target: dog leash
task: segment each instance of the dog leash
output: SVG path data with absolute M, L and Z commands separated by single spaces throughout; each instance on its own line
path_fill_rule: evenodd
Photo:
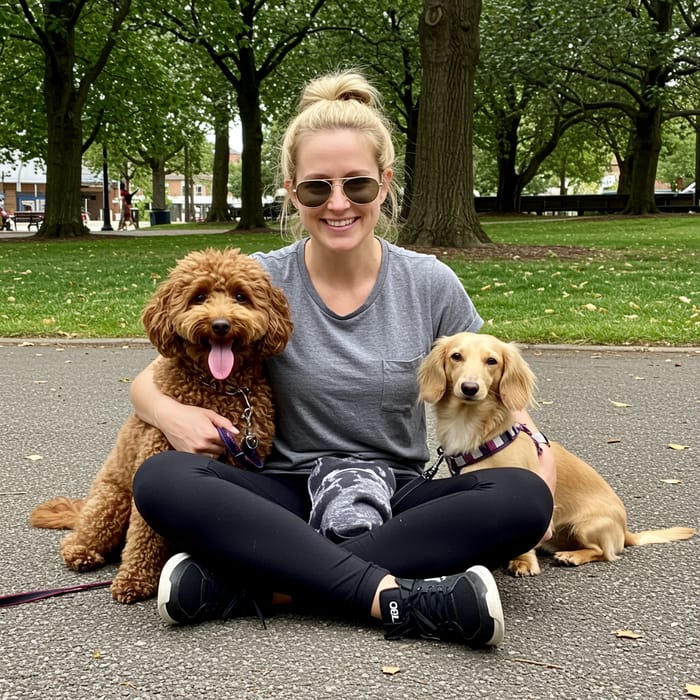
M 244 438 L 240 446 L 232 432 L 222 427 L 217 427 L 218 433 L 228 452 L 238 467 L 245 469 L 251 467 L 256 470 L 261 470 L 264 464 L 257 451 L 258 445 L 258 440 L 252 429 L 253 417 L 253 410 L 248 398 L 249 387 L 241 387 L 234 390 L 220 390 L 214 385 L 201 379 L 201 384 L 206 387 L 232 397 L 242 397 L 245 407 L 242 414 L 246 427 Z
M 66 587 L 31 591 L 0 596 L 0 608 L 9 607 L 25 603 L 38 601 L 49 598 L 71 593 L 78 592 L 111 586 L 112 580 L 89 583 Z
M 430 467 L 397 491 L 391 499 L 390 504 L 393 511 L 411 493 L 417 488 L 427 481 L 432 480 L 436 474 L 440 465 L 445 458 L 442 448 L 440 446 L 437 450 L 438 456 L 434 463 Z

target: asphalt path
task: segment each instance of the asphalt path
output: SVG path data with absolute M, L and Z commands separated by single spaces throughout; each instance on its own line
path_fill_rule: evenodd
M 497 650 L 476 651 L 460 646 L 424 640 L 384 641 L 381 630 L 358 621 L 329 620 L 287 612 L 268 619 L 266 630 L 254 617 L 173 629 L 160 623 L 152 600 L 125 607 L 113 601 L 105 588 L 0 610 L 0 700 L 35 698 L 107 699 L 204 698 L 212 699 L 359 698 L 365 699 L 434 698 L 542 699 L 633 698 L 656 700 L 686 697 L 685 684 L 700 686 L 700 536 L 685 542 L 628 549 L 618 562 L 561 568 L 544 558 L 541 576 L 518 580 L 496 571 L 506 619 L 506 638 Z M 59 532 L 30 528 L 27 518 L 33 506 L 54 494 L 83 495 L 114 441 L 118 428 L 129 412 L 129 381 L 155 354 L 144 342 L 65 343 L 0 341 L 0 402 L 3 424 L 0 469 L 0 595 L 110 579 L 116 567 L 80 575 L 65 568 L 58 554 Z M 579 349 L 528 348 L 524 352 L 539 378 L 539 406 L 533 413 L 542 430 L 594 464 L 626 502 L 631 531 L 674 525 L 699 526 L 700 466 L 700 349 L 668 352 Z M 621 629 L 639 636 L 619 636 Z

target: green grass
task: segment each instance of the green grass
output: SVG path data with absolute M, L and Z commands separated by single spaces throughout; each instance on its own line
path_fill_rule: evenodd
M 553 220 L 534 217 L 501 221 L 485 220 L 484 227 L 494 242 L 525 246 L 546 246 L 538 260 L 527 257 L 472 259 L 468 251 L 444 259 L 458 274 L 487 323 L 486 329 L 505 339 L 527 342 L 602 344 L 700 345 L 700 216 L 677 216 L 630 219 L 606 218 Z M 139 317 L 145 301 L 178 258 L 193 249 L 234 245 L 246 252 L 271 249 L 285 244 L 276 234 L 230 234 L 150 236 L 145 232 L 134 238 L 95 238 L 57 242 L 0 242 L 0 337 L 58 336 L 91 338 L 144 336 Z M 586 248 L 573 259 L 557 253 L 559 245 Z

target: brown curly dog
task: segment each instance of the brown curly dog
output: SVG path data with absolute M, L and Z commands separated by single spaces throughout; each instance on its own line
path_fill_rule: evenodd
M 263 358 L 282 352 L 292 334 L 292 322 L 284 293 L 273 285 L 260 264 L 237 249 L 209 250 L 187 254 L 175 267 L 149 300 L 141 317 L 150 339 L 160 354 L 154 368 L 154 379 L 161 391 L 183 403 L 207 407 L 230 419 L 240 432 L 240 438 L 251 432 L 258 440 L 258 455 L 263 458 L 269 453 L 274 431 L 274 419 L 270 388 L 263 370 Z M 122 427 L 112 450 L 95 479 L 85 500 L 57 497 L 37 507 L 30 516 L 32 526 L 74 530 L 61 541 L 60 552 L 67 566 L 81 572 L 105 565 L 105 557 L 122 547 L 120 567 L 110 590 L 118 602 L 130 603 L 151 597 L 156 593 L 160 571 L 168 556 L 166 543 L 146 524 L 132 503 L 132 479 L 137 468 L 150 456 L 172 448 L 160 431 L 131 415 Z

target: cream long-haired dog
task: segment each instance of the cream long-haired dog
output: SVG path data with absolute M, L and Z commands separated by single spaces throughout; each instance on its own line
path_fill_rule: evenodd
M 454 472 L 461 473 L 487 467 L 519 466 L 535 470 L 538 463 L 538 446 L 530 435 L 515 425 L 513 412 L 525 409 L 534 403 L 535 377 L 516 346 L 502 341 L 490 335 L 465 333 L 439 338 L 419 369 L 418 381 L 421 399 L 434 405 L 437 437 Z M 557 477 L 553 522 L 554 536 L 541 547 L 554 554 L 556 562 L 574 566 L 596 561 L 616 560 L 626 546 L 668 542 L 693 537 L 695 530 L 686 526 L 632 533 L 628 531 L 625 506 L 608 484 L 590 465 L 553 441 L 551 445 L 556 465 Z M 537 575 L 540 571 L 534 549 L 511 561 L 508 570 L 516 576 Z
M 286 296 L 272 284 L 260 263 L 234 249 L 192 252 L 180 260 L 148 302 L 142 316 L 149 338 L 160 354 L 154 368 L 154 381 L 162 392 L 186 404 L 207 407 L 230 419 L 238 429 L 241 444 L 247 434 L 257 444 L 257 452 L 248 456 L 262 459 L 269 453 L 274 432 L 274 414 L 270 388 L 263 370 L 263 358 L 282 352 L 293 332 Z M 131 415 L 120 430 L 116 443 L 94 480 L 85 500 L 58 497 L 36 507 L 29 519 L 35 527 L 73 529 L 60 544 L 61 555 L 69 567 L 82 572 L 103 566 L 109 554 L 121 552 L 121 563 L 111 588 L 114 599 L 127 604 L 155 595 L 160 573 L 168 554 L 166 543 L 144 521 L 132 502 L 132 480 L 137 467 L 152 455 L 172 448 L 160 431 Z

